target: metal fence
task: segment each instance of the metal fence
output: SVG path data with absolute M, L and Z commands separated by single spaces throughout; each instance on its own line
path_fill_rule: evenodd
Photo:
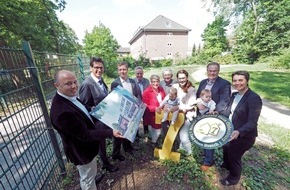
M 61 186 L 61 178 L 66 174 L 65 169 L 65 158 L 62 145 L 59 137 L 52 128 L 49 117 L 50 102 L 55 93 L 55 89 L 53 86 L 53 78 L 56 71 L 60 69 L 66 69 L 74 72 L 81 82 L 89 71 L 89 59 L 79 56 L 54 54 L 32 51 L 28 43 L 26 41 L 23 45 L 23 50 L 0 49 L 0 106 L 1 104 L 0 114 L 0 189 L 10 190 L 11 189 L 27 190 L 36 189 L 59 189 Z

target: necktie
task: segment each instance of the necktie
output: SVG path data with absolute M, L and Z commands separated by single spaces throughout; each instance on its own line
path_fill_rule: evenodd
M 102 80 L 99 80 L 98 82 L 102 90 L 106 93 L 107 93 L 107 91 L 104 84 Z
M 140 88 L 141 92 L 142 94 L 143 92 L 143 90 L 142 81 L 139 81 L 138 84 Z

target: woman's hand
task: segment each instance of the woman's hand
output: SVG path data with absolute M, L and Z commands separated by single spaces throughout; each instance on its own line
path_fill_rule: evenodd
M 231 135 L 230 138 L 230 140 L 228 141 L 236 140 L 238 137 L 240 133 L 238 132 L 240 131 L 234 130 Z
M 159 115 L 161 112 L 161 108 L 157 107 L 156 106 L 155 110 Z
M 178 110 L 179 110 L 179 106 L 172 106 L 171 109 L 168 110 L 173 113 L 174 112 Z

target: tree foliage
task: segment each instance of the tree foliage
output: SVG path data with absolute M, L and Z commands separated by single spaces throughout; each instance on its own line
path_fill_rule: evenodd
M 49 0 L 25 0 L 27 1 L 19 0 L 9 1 L 1 0 L 0 7 L 0 45 L 13 48 L 17 48 L 21 47 L 21 41 L 24 40 L 29 41 L 33 49 L 41 51 L 47 51 L 61 53 L 75 53 L 79 46 L 76 35 L 70 27 L 58 19 L 56 12 L 58 10 L 63 10 L 65 6 L 65 0 L 55 0 L 56 4 Z
M 289 48 L 290 36 L 290 0 L 239 0 L 241 1 L 233 0 L 213 0 L 211 6 L 212 10 L 215 14 L 224 16 L 229 19 L 234 27 L 233 42 L 233 52 L 235 57 L 239 62 L 248 63 L 253 63 L 263 57 L 279 55 L 283 49 Z
M 218 55 L 227 50 L 228 48 L 227 40 L 226 35 L 226 29 L 225 29 L 228 25 L 229 21 L 225 20 L 223 16 L 217 16 L 215 20 L 212 23 L 208 24 L 203 33 L 201 36 L 204 43 L 203 48 L 198 56 L 200 57 L 206 62 L 210 61 L 215 55 Z
M 116 72 L 117 68 L 116 66 L 117 56 L 118 58 L 117 49 L 121 46 L 119 46 L 117 41 L 113 36 L 111 33 L 110 29 L 100 22 L 98 26 L 94 26 L 94 27 L 91 33 L 90 33 L 86 31 L 85 37 L 84 40 L 84 48 L 83 48 L 86 55 L 91 56 L 98 56 L 102 58 L 105 62 L 106 68 L 106 74 L 109 76 L 116 76 Z

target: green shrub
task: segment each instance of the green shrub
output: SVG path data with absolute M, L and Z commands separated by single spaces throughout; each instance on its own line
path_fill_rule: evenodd
M 222 54 L 214 56 L 212 60 L 213 61 L 217 62 L 221 64 L 233 64 L 234 62 L 234 58 L 232 54 L 230 53 L 228 53 L 224 55 Z
M 271 67 L 277 68 L 281 68 L 288 69 L 290 68 L 290 48 L 282 50 L 281 55 L 277 56 L 274 57 L 270 63 Z
M 118 58 L 118 62 L 120 62 L 124 61 L 128 64 L 129 68 L 134 69 L 135 69 L 136 65 L 137 66 L 136 62 L 132 56 L 123 56 L 125 57 L 120 57 Z
M 184 59 L 180 59 L 175 62 L 175 65 L 192 65 L 197 63 L 196 58 L 196 56 L 190 56 L 192 57 L 188 57 Z

